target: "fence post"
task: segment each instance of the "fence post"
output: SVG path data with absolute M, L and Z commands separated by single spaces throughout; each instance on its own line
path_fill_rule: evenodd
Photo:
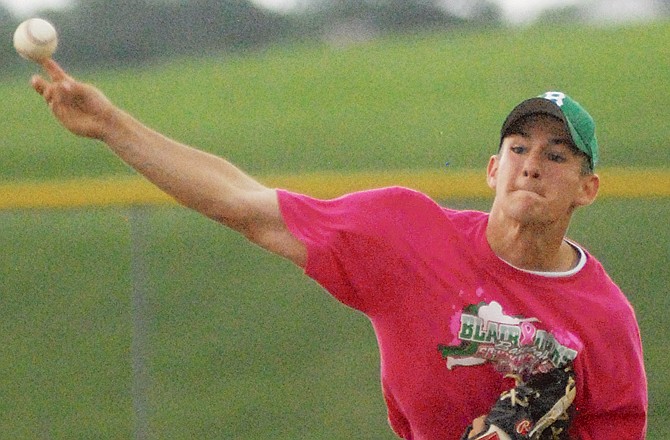
M 132 333 L 131 348 L 132 370 L 132 391 L 133 411 L 135 419 L 135 428 L 134 436 L 135 440 L 150 440 L 150 435 L 149 395 L 150 379 L 148 368 L 149 346 L 149 309 L 148 305 L 149 283 L 148 269 L 146 260 L 147 242 L 147 206 L 132 206 L 129 211 L 131 258 L 131 281 Z

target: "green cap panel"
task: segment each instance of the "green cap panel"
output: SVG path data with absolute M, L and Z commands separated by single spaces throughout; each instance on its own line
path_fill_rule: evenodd
M 595 131 L 595 122 L 589 113 L 577 102 L 562 92 L 547 92 L 539 97 L 552 101 L 559 107 L 565 118 L 565 122 L 570 130 L 573 140 L 579 149 L 591 158 L 593 168 L 599 159 L 599 151 Z

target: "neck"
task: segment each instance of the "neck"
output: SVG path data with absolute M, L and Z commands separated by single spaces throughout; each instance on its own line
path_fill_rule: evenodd
M 579 256 L 576 250 L 564 240 L 567 227 L 548 224 L 522 224 L 510 221 L 503 221 L 492 214 L 489 219 L 486 231 L 487 240 L 493 251 L 498 257 L 515 267 L 526 270 L 552 272 L 567 271 L 575 267 L 578 262 Z

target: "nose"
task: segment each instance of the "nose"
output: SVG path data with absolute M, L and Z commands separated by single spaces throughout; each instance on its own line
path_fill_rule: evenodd
M 529 155 L 524 162 L 523 171 L 523 177 L 529 177 L 535 179 L 539 178 L 541 174 L 540 171 L 540 158 L 535 155 Z

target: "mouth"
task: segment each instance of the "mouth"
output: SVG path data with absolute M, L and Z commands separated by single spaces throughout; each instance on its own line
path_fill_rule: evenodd
M 544 198 L 544 194 L 538 190 L 526 188 L 517 188 L 513 191 L 522 194 L 527 194 L 531 196 L 540 198 Z

